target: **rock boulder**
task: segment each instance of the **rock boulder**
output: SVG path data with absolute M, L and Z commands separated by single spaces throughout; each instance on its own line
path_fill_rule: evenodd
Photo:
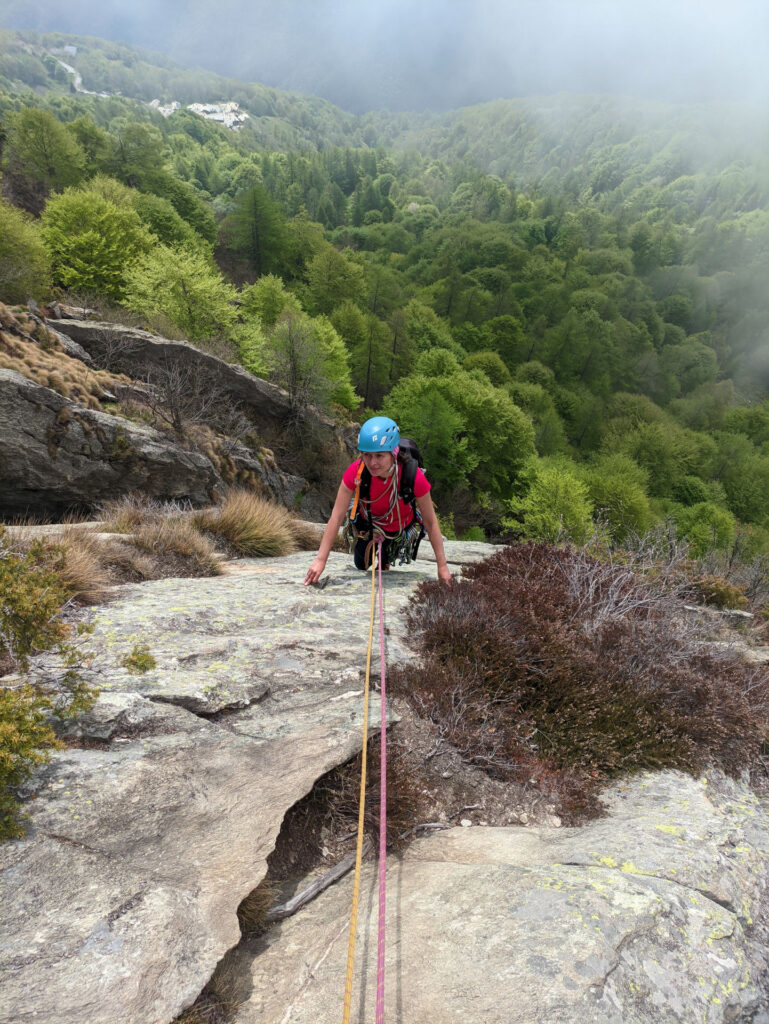
M 208 456 L 182 447 L 152 428 L 96 410 L 87 409 L 11 370 L 0 370 L 0 516 L 35 514 L 59 515 L 74 506 L 88 506 L 136 489 L 159 499 L 185 499 L 197 505 L 208 504 L 216 494 L 227 488 Z M 299 478 L 279 473 L 273 465 L 257 460 L 249 451 L 235 449 L 231 456 L 236 465 L 239 457 L 242 469 L 258 474 L 268 493 L 289 504 L 305 483 Z
M 210 381 L 212 385 L 247 407 L 258 424 L 273 429 L 286 423 L 292 413 L 288 394 L 280 388 L 251 374 L 240 366 L 228 363 L 183 341 L 172 341 L 145 331 L 107 322 L 62 319 L 48 321 L 48 326 L 66 335 L 84 349 L 99 366 L 109 365 L 134 377 L 141 367 L 163 368 L 170 361 L 180 361 Z M 316 415 L 316 422 L 333 434 L 334 424 L 329 420 Z

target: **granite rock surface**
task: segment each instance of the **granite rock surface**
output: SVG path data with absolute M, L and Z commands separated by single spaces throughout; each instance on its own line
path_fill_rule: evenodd
M 0 515 L 7 517 L 29 513 L 57 515 L 74 506 L 87 506 L 136 490 L 155 498 L 185 500 L 203 506 L 227 488 L 210 459 L 205 454 L 187 449 L 148 426 L 103 412 L 85 408 L 49 388 L 43 387 L 14 371 L 0 369 Z M 255 473 L 268 493 L 289 506 L 306 484 L 302 478 L 280 473 L 272 463 L 257 460 L 249 450 L 239 446 L 230 454 L 236 469 Z
M 93 611 L 90 678 L 102 691 L 96 706 L 63 730 L 69 744 L 32 780 L 27 838 L 0 846 L 0 1024 L 166 1024 L 194 1000 L 227 950 L 241 987 L 237 1024 L 322 1024 L 340 1019 L 350 899 L 349 878 L 258 940 L 239 944 L 237 905 L 261 880 L 285 814 L 327 772 L 359 751 L 370 582 L 343 554 L 331 554 L 322 588 L 301 585 L 312 555 L 301 553 L 284 558 L 239 560 L 220 579 L 164 580 L 118 588 L 110 603 Z M 766 809 L 744 782 L 662 773 L 629 780 L 606 793 L 607 816 L 581 829 L 459 827 L 419 841 L 388 865 L 387 1019 L 402 1024 L 534 1024 L 664 1024 L 698 1022 L 767 1024 L 766 882 L 769 869 L 769 820 Z M 401 615 L 417 582 L 436 576 L 425 544 L 424 559 L 386 574 L 385 614 L 389 665 L 409 657 Z M 372 1020 L 376 930 L 374 868 L 365 867 L 353 1019 Z M 451 568 L 491 553 L 490 545 L 446 544 Z M 136 644 L 148 644 L 156 666 L 139 676 L 122 665 Z
M 440 1021 L 444 1024 L 642 1024 L 766 1022 L 766 931 L 762 919 L 769 859 L 769 823 L 765 810 L 746 786 L 720 777 L 694 779 L 671 772 L 638 777 L 606 793 L 608 816 L 579 829 L 455 828 L 415 842 L 401 858 L 390 857 L 387 874 L 388 891 L 385 1019 L 407 1024 Z M 352 882 L 348 879 L 257 941 L 243 944 L 230 958 L 230 968 L 243 979 L 238 1024 L 330 1024 L 339 1019 L 344 989 Z M 371 1020 L 376 997 L 377 889 L 374 865 L 365 868 L 352 1020 Z
M 312 555 L 302 553 L 284 558 L 243 560 L 231 566 L 229 576 L 210 579 L 172 579 L 120 587 L 110 603 L 94 611 L 90 678 L 102 691 L 96 706 L 64 730 L 72 744 L 35 777 L 26 839 L 0 846 L 0 971 L 3 977 L 0 1023 L 16 1024 L 166 1024 L 198 995 L 222 955 L 239 940 L 236 906 L 260 881 L 286 811 L 309 791 L 318 777 L 359 752 L 370 583 L 343 555 L 331 554 L 324 589 L 301 585 Z M 423 562 L 387 573 L 386 622 L 393 627 L 417 580 L 435 575 L 434 566 Z M 157 666 L 143 675 L 132 674 L 120 664 L 136 643 L 148 644 Z M 391 663 L 406 655 L 395 627 L 388 639 Z M 39 673 L 51 673 L 51 664 L 40 664 Z

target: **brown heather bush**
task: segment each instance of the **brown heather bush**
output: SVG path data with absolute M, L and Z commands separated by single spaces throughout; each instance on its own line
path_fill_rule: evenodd
M 413 598 L 408 621 L 420 647 L 421 661 L 393 671 L 393 685 L 431 719 L 469 762 L 485 768 L 496 778 L 526 780 L 534 776 L 573 821 L 594 809 L 594 794 L 601 783 L 618 774 L 647 769 L 674 768 L 695 773 L 712 764 L 733 775 L 759 766 L 769 720 L 769 673 L 680 634 L 673 599 L 631 567 L 596 560 L 579 551 L 540 544 L 511 546 L 463 572 L 463 579 L 450 588 L 438 582 L 422 583 Z
M 273 851 L 268 858 L 268 880 L 274 883 L 306 874 L 322 861 L 323 837 L 347 835 L 350 840 L 357 832 L 362 758 L 360 752 L 355 758 L 333 769 L 317 780 L 312 790 L 287 812 Z M 405 750 L 396 742 L 388 746 L 387 846 L 391 849 L 401 847 L 403 834 L 411 829 L 418 818 L 418 810 L 424 803 L 422 783 L 410 764 Z M 364 830 L 376 849 L 379 836 L 380 747 L 377 739 L 369 742 Z
M 224 539 L 235 551 L 245 556 L 279 556 L 289 554 L 297 549 L 291 525 L 291 519 L 286 509 L 243 489 L 234 489 L 229 491 L 223 503 L 215 510 L 207 510 L 196 514 L 194 518 L 198 526 Z

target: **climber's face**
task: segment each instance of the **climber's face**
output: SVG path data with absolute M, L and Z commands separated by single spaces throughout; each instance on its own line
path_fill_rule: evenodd
M 389 475 L 395 460 L 392 452 L 362 452 L 361 455 L 364 461 L 366 467 L 372 475 L 384 479 Z

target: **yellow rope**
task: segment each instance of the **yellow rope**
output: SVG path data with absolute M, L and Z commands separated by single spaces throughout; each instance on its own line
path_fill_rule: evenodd
M 364 690 L 362 757 L 356 856 L 349 938 L 343 1017 L 343 1024 L 349 1024 L 350 1020 L 354 969 L 354 961 L 363 847 L 366 779 L 370 671 L 372 651 L 375 602 L 376 562 L 372 551 L 371 564 L 372 571 L 369 633 Z

